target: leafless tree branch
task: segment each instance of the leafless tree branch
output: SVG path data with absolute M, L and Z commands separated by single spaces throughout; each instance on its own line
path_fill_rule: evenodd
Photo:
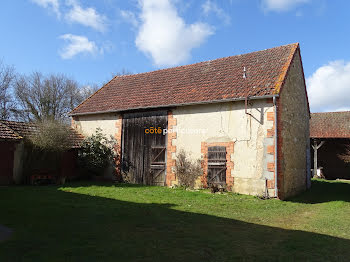
M 0 62 L 0 119 L 8 119 L 11 117 L 11 113 L 14 108 L 15 104 L 11 93 L 12 84 L 15 77 L 15 70 L 13 66 L 8 66 L 3 63 L 1 59 Z
M 77 82 L 63 75 L 57 74 L 53 74 L 46 76 L 38 72 L 35 72 L 28 76 L 23 75 L 16 78 L 15 85 L 15 93 L 19 106 L 17 112 L 18 119 L 19 118 L 26 121 L 44 121 L 61 120 L 68 119 L 68 113 L 86 98 L 82 95 L 79 86 Z

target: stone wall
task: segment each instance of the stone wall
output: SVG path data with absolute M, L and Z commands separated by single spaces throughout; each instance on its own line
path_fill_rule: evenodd
M 229 183 L 233 191 L 238 193 L 256 195 L 261 195 L 265 192 L 266 184 L 266 180 L 273 180 L 270 184 L 274 184 L 274 172 L 274 168 L 269 168 L 271 164 L 274 165 L 274 157 L 273 152 L 268 151 L 274 143 L 274 129 L 274 119 L 270 117 L 274 110 L 272 100 L 268 99 L 261 99 L 257 100 L 249 100 L 247 114 L 245 112 L 245 102 L 243 101 L 187 106 L 179 107 L 173 110 L 173 116 L 176 120 L 177 136 L 172 141 L 172 145 L 176 145 L 176 153 L 183 149 L 190 154 L 193 160 L 200 159 L 205 161 L 205 152 L 203 152 L 203 143 L 209 144 L 234 143 L 234 152 L 230 153 L 230 169 Z M 269 193 L 273 196 L 275 190 L 271 188 Z
M 85 136 L 88 136 L 94 134 L 97 128 L 102 129 L 102 133 L 107 136 L 111 136 L 115 138 L 119 146 L 121 145 L 122 127 L 122 117 L 120 114 L 112 113 L 107 113 L 105 114 L 99 114 L 79 116 L 75 116 L 72 118 L 72 122 L 71 126 L 79 132 Z
M 309 140 L 309 113 L 301 60 L 299 50 L 297 50 L 294 57 L 283 86 L 281 90 L 277 105 L 278 119 L 277 118 L 278 132 L 278 194 L 279 198 L 284 199 L 295 195 L 305 190 L 307 186 L 307 173 L 310 168 L 307 163 L 307 155 L 310 147 Z
M 98 128 L 102 129 L 102 133 L 108 137 L 110 136 L 116 139 L 117 145 L 117 149 L 119 154 L 121 153 L 122 133 L 122 115 L 115 113 L 107 113 L 103 114 L 95 114 L 91 115 L 73 116 L 71 126 L 79 132 L 85 136 L 89 136 L 95 133 L 96 129 Z M 120 175 L 120 164 L 118 161 L 117 163 L 113 163 L 106 169 L 105 174 L 105 178 L 114 178 L 114 174 Z

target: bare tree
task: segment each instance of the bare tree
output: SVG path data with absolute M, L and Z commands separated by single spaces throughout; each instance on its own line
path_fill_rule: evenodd
M 100 89 L 100 87 L 96 84 L 89 84 L 81 87 L 79 91 L 80 100 L 83 101 L 92 95 Z
M 46 76 L 38 72 L 35 72 L 28 76 L 23 75 L 16 78 L 15 85 L 15 95 L 18 101 L 17 117 L 25 121 L 68 120 L 68 113 L 84 99 L 81 94 L 78 83 L 64 75 L 57 74 L 53 74 Z
M 5 65 L 2 61 L 1 59 L 0 62 L 0 119 L 8 119 L 10 118 L 15 105 L 14 101 L 11 94 L 11 90 L 13 82 L 15 75 L 14 70 L 15 72 L 14 67 Z
M 122 69 L 120 72 L 115 73 L 111 73 L 112 77 L 119 76 L 127 75 L 131 75 L 133 73 L 127 69 L 123 68 Z

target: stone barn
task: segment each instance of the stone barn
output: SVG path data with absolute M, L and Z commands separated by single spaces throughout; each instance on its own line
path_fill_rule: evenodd
M 314 176 L 319 176 L 322 174 L 327 179 L 333 180 L 336 179 L 350 179 L 350 163 L 344 162 L 341 156 L 347 153 L 347 146 L 350 146 L 350 111 L 343 112 L 335 112 L 313 113 L 311 114 L 310 125 L 311 153 L 313 161 L 312 164 L 315 173 L 317 169 L 319 170 L 318 175 L 314 173 Z M 315 165 L 318 167 L 314 169 Z
M 174 172 L 178 153 L 182 150 L 188 153 L 193 160 L 200 159 L 203 173 L 197 182 L 198 186 L 205 187 L 215 183 L 224 184 L 227 189 L 241 194 L 261 195 L 265 194 L 282 199 L 295 195 L 308 187 L 310 178 L 309 108 L 299 44 L 291 44 L 261 51 L 145 73 L 115 77 L 71 112 L 73 127 L 86 136 L 92 134 L 96 128 L 101 128 L 105 134 L 114 136 L 120 145 L 122 158 L 121 171 L 131 173 L 133 182 L 138 183 L 172 186 L 177 184 L 178 180 Z

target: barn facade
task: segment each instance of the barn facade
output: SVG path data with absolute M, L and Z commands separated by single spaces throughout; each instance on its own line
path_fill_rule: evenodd
M 86 135 L 90 135 L 99 127 L 105 134 L 114 136 L 120 145 L 122 158 L 120 169 L 132 174 L 133 182 L 138 183 L 173 186 L 179 183 L 174 171 L 178 154 L 182 150 L 188 153 L 193 160 L 201 160 L 203 174 L 197 180 L 197 187 L 206 187 L 213 183 L 220 183 L 233 192 L 255 195 L 261 195 L 267 192 L 271 196 L 283 199 L 294 195 L 306 189 L 310 181 L 309 134 L 309 110 L 299 44 L 293 44 L 242 55 L 223 58 L 200 63 L 145 73 L 115 77 L 98 91 L 71 112 L 73 128 Z

